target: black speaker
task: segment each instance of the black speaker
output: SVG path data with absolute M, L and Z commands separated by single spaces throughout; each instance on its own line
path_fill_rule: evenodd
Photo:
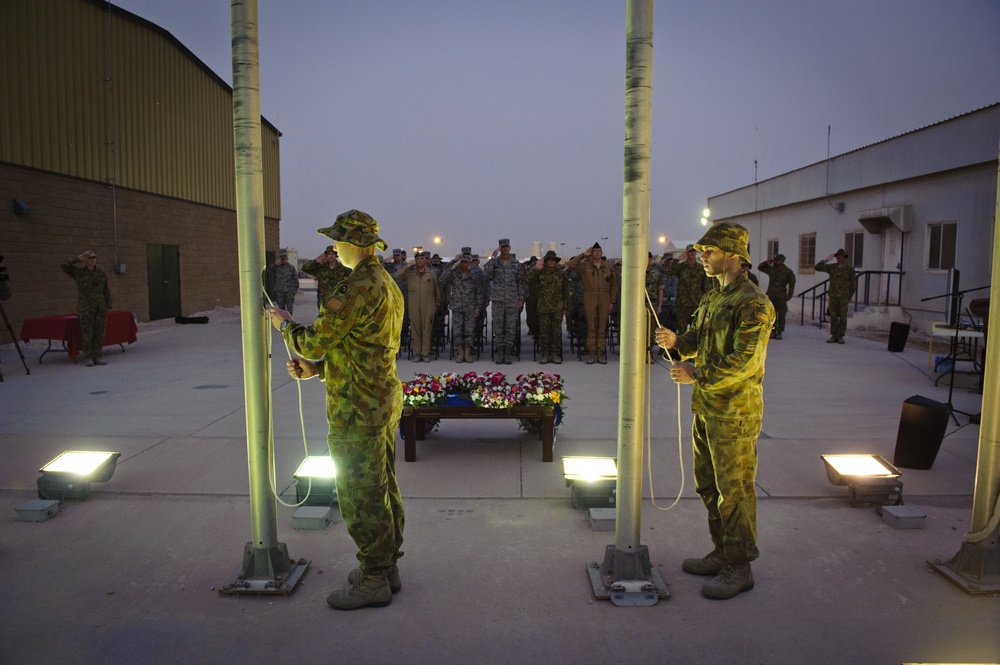
M 890 323 L 890 330 L 888 344 L 888 351 L 896 353 L 904 352 L 910 328 L 909 324 L 897 322 Z
M 924 397 L 916 395 L 904 400 L 893 460 L 893 464 L 898 467 L 922 470 L 931 469 L 944 437 L 951 408 L 946 404 Z

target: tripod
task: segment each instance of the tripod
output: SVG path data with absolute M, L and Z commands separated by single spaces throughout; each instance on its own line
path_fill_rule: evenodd
M 959 343 L 960 322 L 962 306 L 962 301 L 964 294 L 990 288 L 990 285 L 971 289 L 962 290 L 922 299 L 921 302 L 946 297 L 952 298 L 952 319 L 947 323 L 953 328 L 954 332 L 951 340 L 950 351 L 951 364 L 949 370 L 949 386 L 947 406 L 950 414 L 956 425 L 960 425 L 955 413 L 970 416 L 970 421 L 977 422 L 980 415 L 960 411 L 954 407 L 952 401 Z
M 9 318 L 7 316 L 2 304 L 0 302 L 0 315 L 1 315 L 7 331 L 9 334 L 12 340 L 24 367 L 27 375 L 30 375 L 30 370 L 27 364 L 23 353 L 14 334 Z M 2 367 L 0 367 L 0 382 L 3 381 Z

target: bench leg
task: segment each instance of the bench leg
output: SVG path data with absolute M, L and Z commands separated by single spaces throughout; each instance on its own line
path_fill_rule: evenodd
M 404 440 L 404 458 L 406 462 L 412 462 L 416 461 L 415 445 L 416 441 L 416 427 L 417 419 L 411 415 L 403 415 L 401 420 Z
M 543 416 L 540 420 L 540 436 L 542 443 L 542 456 L 543 462 L 553 462 L 553 444 L 554 416 Z

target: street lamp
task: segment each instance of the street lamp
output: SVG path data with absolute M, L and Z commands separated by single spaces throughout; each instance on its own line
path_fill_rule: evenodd
M 700 221 L 702 226 L 707 226 L 710 222 L 711 212 L 709 208 L 705 208 L 702 212 L 702 216 Z

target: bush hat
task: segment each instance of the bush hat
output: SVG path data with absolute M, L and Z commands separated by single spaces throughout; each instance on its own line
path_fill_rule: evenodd
M 359 247 L 367 247 L 375 245 L 384 251 L 388 248 L 387 243 L 379 237 L 379 229 L 378 222 L 368 214 L 358 210 L 350 210 L 337 216 L 335 224 L 317 231 L 335 241 L 347 242 Z M 401 250 L 393 250 L 394 255 Z
M 748 239 L 749 235 L 747 229 L 740 225 L 726 222 L 718 222 L 708 229 L 704 236 L 694 244 L 695 249 L 699 251 L 708 246 L 715 247 L 728 254 L 736 254 L 745 262 L 750 263 L 748 248 Z

